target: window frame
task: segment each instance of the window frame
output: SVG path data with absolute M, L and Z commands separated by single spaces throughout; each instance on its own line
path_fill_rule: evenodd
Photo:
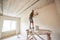
M 11 25 L 12 21 L 15 21 L 17 26 L 17 21 L 15 20 L 10 20 L 6 19 L 4 20 L 3 21 L 3 25 L 5 20 L 6 22 L 6 20 L 10 21 L 10 27 L 9 31 L 14 31 L 15 30 L 16 32 L 16 25 L 15 28 L 14 30 L 12 30 L 12 23 Z M 3 31 L 3 27 L 5 26 L 2 27 L 2 32 L 9 32 L 7 31 Z

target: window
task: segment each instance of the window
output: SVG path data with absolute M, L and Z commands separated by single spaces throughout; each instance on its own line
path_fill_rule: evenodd
M 16 30 L 16 21 L 14 20 L 4 20 L 3 23 L 3 27 L 2 32 L 4 32 L 9 31 Z

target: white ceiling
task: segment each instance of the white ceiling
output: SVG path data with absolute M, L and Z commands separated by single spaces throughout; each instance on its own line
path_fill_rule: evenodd
M 28 11 L 34 9 L 34 10 L 39 8 L 42 7 L 43 7 L 48 4 L 53 2 L 55 0 L 3 0 L 3 13 L 4 15 L 15 16 L 20 16 L 20 15 L 25 13 L 28 12 L 30 12 Z

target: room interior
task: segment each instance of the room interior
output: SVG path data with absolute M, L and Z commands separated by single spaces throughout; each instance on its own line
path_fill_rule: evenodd
M 33 18 L 34 20 L 34 26 L 39 26 L 39 29 L 42 29 L 51 31 L 51 36 L 50 34 L 51 39 L 47 39 L 47 36 L 45 35 L 38 35 L 40 36 L 45 40 L 60 40 L 60 0 L 0 0 L 0 40 L 27 40 L 27 33 L 29 33 L 25 30 L 29 29 L 29 16 L 32 10 L 34 10 L 34 13 L 38 13 L 38 15 Z M 36 40 L 41 40 L 43 39 L 39 38 L 35 35 L 35 37 L 38 39 Z

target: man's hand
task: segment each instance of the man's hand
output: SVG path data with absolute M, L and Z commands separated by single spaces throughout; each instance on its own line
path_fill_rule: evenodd
M 38 15 L 38 13 L 35 14 Z
M 37 13 L 32 16 L 34 16 L 38 15 L 38 13 Z

